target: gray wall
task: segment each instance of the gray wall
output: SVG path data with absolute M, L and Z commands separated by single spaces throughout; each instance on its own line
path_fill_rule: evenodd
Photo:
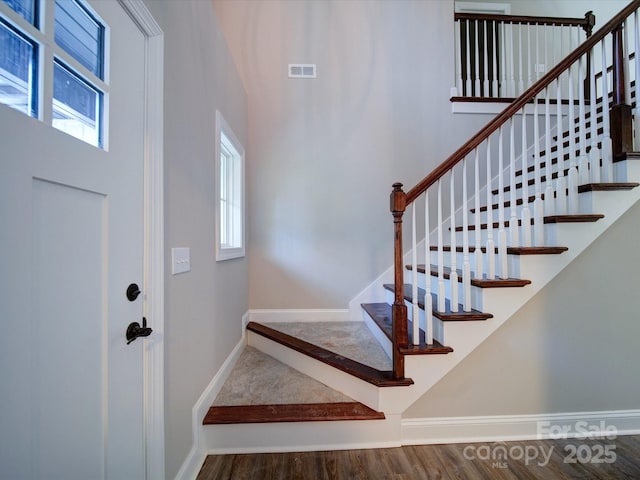
M 247 145 L 247 102 L 242 83 L 236 71 L 210 2 L 201 0 L 162 1 L 147 0 L 147 5 L 165 33 L 164 120 L 166 288 L 166 309 L 165 342 L 166 476 L 173 479 L 192 446 L 191 409 L 241 336 L 241 318 L 248 308 L 248 267 L 246 258 L 216 263 L 214 231 L 214 156 L 215 110 L 220 110 L 239 140 Z M 191 247 L 191 272 L 173 276 L 170 271 L 171 247 Z
M 638 409 L 640 405 L 640 384 L 637 366 L 640 359 L 637 343 L 640 334 L 638 285 L 640 281 L 640 251 L 636 248 L 639 229 L 640 205 L 637 204 L 502 327 L 404 413 L 406 418 L 554 413 Z
M 448 98 L 453 81 L 453 0 L 342 1 L 214 0 L 214 5 L 247 91 L 249 102 L 249 176 L 248 180 L 250 231 L 250 308 L 346 308 L 349 300 L 392 264 L 393 230 L 388 198 L 393 181 L 404 181 L 410 188 L 487 121 L 488 116 L 453 116 Z M 296 80 L 287 78 L 288 63 L 317 63 L 318 79 Z

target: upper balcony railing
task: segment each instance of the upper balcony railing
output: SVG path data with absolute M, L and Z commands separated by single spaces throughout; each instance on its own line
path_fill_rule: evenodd
M 563 18 L 462 13 L 455 13 L 456 65 L 454 88 L 452 92 L 452 97 L 477 98 L 514 98 L 520 95 L 582 42 L 591 35 L 595 22 L 595 17 L 592 12 L 587 12 L 583 18 Z

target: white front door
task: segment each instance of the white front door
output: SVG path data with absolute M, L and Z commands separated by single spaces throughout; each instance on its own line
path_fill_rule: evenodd
M 97 1 L 89 3 L 111 31 L 107 38 L 109 94 L 105 102 L 106 149 L 98 149 L 8 107 L 0 105 L 0 431 L 0 479 L 128 480 L 145 479 L 145 461 L 143 375 L 143 338 L 126 344 L 125 332 L 130 322 L 142 322 L 144 296 L 143 274 L 144 247 L 143 186 L 145 47 L 145 37 L 116 1 Z M 129 284 L 138 283 L 143 294 L 132 302 L 125 296 Z

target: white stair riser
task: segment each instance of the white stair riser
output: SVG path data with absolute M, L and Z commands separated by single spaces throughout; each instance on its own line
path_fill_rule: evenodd
M 217 425 L 208 425 L 203 428 L 204 441 L 207 448 L 207 454 L 315 451 L 363 448 L 388 448 L 401 446 L 401 416 L 386 414 L 385 420 L 331 421 Z
M 510 273 L 512 271 L 519 271 L 518 264 L 520 257 L 519 255 L 507 255 Z M 477 255 L 474 253 L 469 253 L 469 261 L 472 272 L 476 272 L 476 267 Z M 482 264 L 482 269 L 483 273 L 487 273 L 488 261 L 488 255 L 485 253 L 480 253 Z M 462 268 L 464 260 L 464 255 L 460 252 L 456 252 L 456 265 L 458 269 Z M 444 257 L 444 266 L 451 266 L 451 252 L 444 252 L 443 259 Z M 430 264 L 437 265 L 437 259 L 438 257 L 437 252 L 431 252 Z M 410 283 L 410 276 L 405 272 L 405 283 Z M 497 255 L 496 253 L 496 263 L 495 261 L 496 272 L 498 272 Z
M 470 289 L 471 291 L 471 307 L 476 309 L 481 310 L 483 301 L 482 297 L 484 289 L 471 285 Z M 439 291 L 439 280 L 437 276 L 428 275 L 429 277 L 431 292 L 436 293 Z M 445 293 L 447 298 L 451 298 L 451 280 L 443 277 L 443 281 L 445 286 Z M 418 287 L 426 290 L 425 283 L 426 275 L 422 273 L 418 273 Z M 461 282 L 457 282 L 459 303 L 462 303 L 463 299 L 463 288 Z M 405 271 L 406 279 L 406 283 L 413 283 L 411 270 Z
M 524 227 L 518 227 L 517 239 L 517 243 L 512 241 L 510 227 L 507 225 L 501 229 L 497 228 L 490 229 L 494 246 L 498 247 L 501 231 L 503 229 L 508 247 L 520 247 L 524 246 Z M 530 233 L 532 241 L 530 246 L 558 246 L 555 242 L 556 235 L 554 231 L 556 227 L 554 223 L 546 224 L 542 223 L 539 227 L 543 229 L 545 241 L 543 245 L 535 245 L 535 234 L 537 226 L 535 224 L 530 226 Z M 481 246 L 486 247 L 489 237 L 489 229 L 483 229 L 481 232 Z M 460 246 L 463 239 L 463 232 L 456 232 L 456 244 Z M 475 246 L 475 232 L 471 232 L 471 236 Z

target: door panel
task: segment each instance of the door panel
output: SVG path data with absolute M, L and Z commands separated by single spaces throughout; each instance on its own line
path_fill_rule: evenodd
M 67 474 L 99 479 L 103 477 L 106 430 L 103 415 L 106 365 L 102 338 L 106 329 L 105 302 L 103 295 L 106 285 L 106 240 L 105 236 L 107 203 L 104 195 L 40 180 L 33 180 L 32 224 L 33 318 L 37 320 L 36 327 L 31 337 L 35 348 L 33 352 L 33 383 L 34 390 L 32 412 L 36 417 L 34 428 L 38 433 L 35 456 L 40 459 L 37 478 L 60 478 Z M 69 458 L 74 458 L 73 471 L 69 471 Z M 82 225 L 82 235 L 77 235 L 77 225 Z M 69 427 L 81 425 L 82 429 Z

